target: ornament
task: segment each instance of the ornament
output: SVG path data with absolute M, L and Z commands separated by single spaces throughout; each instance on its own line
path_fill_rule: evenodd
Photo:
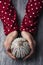
M 30 48 L 29 43 L 25 40 L 27 39 L 21 38 L 17 38 L 12 42 L 11 47 L 11 51 L 14 57 L 15 56 L 17 58 L 22 58 L 29 54 L 30 52 Z

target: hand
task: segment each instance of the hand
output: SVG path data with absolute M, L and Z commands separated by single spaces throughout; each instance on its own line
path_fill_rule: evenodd
M 22 59 L 25 60 L 31 56 L 34 52 L 34 51 L 36 44 L 36 43 L 33 37 L 29 32 L 23 31 L 21 33 L 22 37 L 26 39 L 29 43 L 29 45 L 31 49 L 30 54 L 29 52 L 29 56 L 28 54 L 25 58 Z
M 15 39 L 17 37 L 18 33 L 17 31 L 14 31 L 9 34 L 8 35 L 6 38 L 5 43 L 4 41 L 4 46 L 6 50 L 6 52 L 11 58 L 15 59 L 17 58 L 13 56 L 10 49 L 11 44 L 14 38 Z

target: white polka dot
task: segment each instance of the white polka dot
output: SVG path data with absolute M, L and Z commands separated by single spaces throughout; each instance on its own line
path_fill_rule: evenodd
M 35 8 L 38 9 L 38 7 Z
M 38 11 L 37 12 L 38 14 Z
M 0 3 L 2 2 L 1 0 Z
M 3 5 L 3 10 L 5 8 Z
M 38 2 L 39 4 L 41 3 L 39 2 Z
M 27 22 L 24 23 L 27 24 Z
M 6 19 L 9 20 L 9 18 Z
M 31 30 L 34 31 L 34 29 Z
M 15 18 L 14 19 L 15 21 Z
M 25 31 L 25 29 L 22 30 Z
M 31 32 L 31 30 L 28 31 Z
M 8 33 L 10 31 L 8 28 Z
M 37 5 L 37 3 L 33 3 L 36 5 Z
M 13 23 L 15 22 L 13 21 L 12 21 Z
M 25 29 L 28 30 L 28 28 Z
M 30 12 L 30 10 L 27 11 Z
M 9 17 L 11 15 L 9 12 Z
M 13 22 L 14 24 L 14 20 L 10 20 Z
M 8 25 L 9 27 L 9 24 Z
M 3 11 L 2 9 L 1 13 L 5 12 Z
M 29 17 L 32 18 L 32 16 Z
M 29 25 L 32 26 L 33 26 L 33 24 Z
M 11 27 L 13 26 L 11 25 L 10 25 Z
M 39 7 L 42 8 L 42 6 Z
M 10 12 L 12 11 L 11 9 Z
M 33 0 L 35 1 L 37 0 Z
M 4 21 L 5 23 L 5 20 Z
M 26 18 L 25 21 L 27 21 Z
M 23 27 L 22 25 L 21 27 Z
M 43 4 L 43 1 L 42 2 Z
M 32 0 L 29 1 L 32 2 Z
M 0 19 L 5 19 L 3 17 Z
M 8 4 L 9 6 L 11 5 L 9 4 Z
M 35 12 L 31 13 L 34 14 L 34 13 Z
M 4 18 L 6 18 L 5 15 Z
M 9 9 L 8 7 L 7 9 Z
M 4 13 L 7 14 L 7 12 Z
M 33 8 L 30 9 L 33 10 Z
M 31 23 L 30 19 L 29 22 L 30 23 Z
M 15 29 L 15 28 L 16 27 L 12 28 Z
M 33 4 L 30 5 L 33 6 Z
M 6 5 L 6 2 L 3 3 Z

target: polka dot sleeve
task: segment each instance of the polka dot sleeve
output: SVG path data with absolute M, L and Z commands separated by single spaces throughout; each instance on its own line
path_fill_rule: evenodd
M 33 36 L 36 32 L 38 27 L 38 17 L 43 7 L 43 0 L 29 0 L 26 6 L 26 14 L 23 19 L 21 26 L 21 29 L 19 30 L 24 31 L 30 32 Z
M 15 30 L 18 30 L 18 26 L 17 19 L 16 11 L 13 5 L 12 4 L 11 0 L 0 0 L 0 19 L 1 19 L 3 23 L 4 29 L 5 34 L 7 35 L 11 32 Z

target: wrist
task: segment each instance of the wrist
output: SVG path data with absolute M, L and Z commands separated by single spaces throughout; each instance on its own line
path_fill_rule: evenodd
M 17 37 L 18 36 L 18 32 L 16 31 L 14 31 L 10 33 L 6 36 L 9 37 Z

